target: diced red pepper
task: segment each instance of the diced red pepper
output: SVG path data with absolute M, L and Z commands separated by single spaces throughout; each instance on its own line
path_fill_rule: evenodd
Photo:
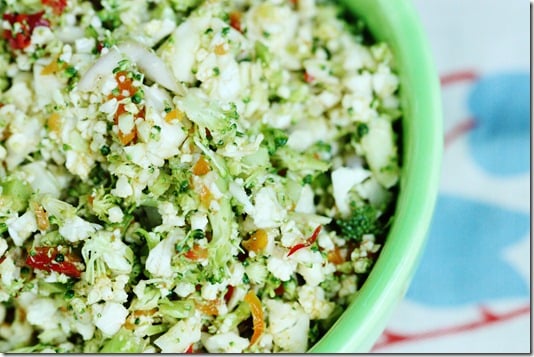
M 228 303 L 232 296 L 235 289 L 234 286 L 230 285 L 229 284 L 227 292 L 225 293 L 224 298 L 225 302 Z
M 212 135 L 209 129 L 207 128 L 205 128 L 205 134 L 207 139 L 210 140 L 212 139 Z
M 275 295 L 278 296 L 282 296 L 284 294 L 285 290 L 283 283 L 281 283 L 274 291 Z
M 304 73 L 304 81 L 307 83 L 311 83 L 315 81 L 315 77 L 310 74 L 306 71 Z
M 207 185 L 202 184 L 199 194 L 200 198 L 200 202 L 203 207 L 208 208 L 212 202 L 213 196 L 210 190 Z
M 7 13 L 3 14 L 3 19 L 7 21 L 12 25 L 16 23 L 27 24 L 30 28 L 32 30 L 37 27 L 42 26 L 49 27 L 50 25 L 49 21 L 43 18 L 44 12 L 45 11 L 41 11 L 33 14 L 29 14 Z
M 295 253 L 297 251 L 303 248 L 307 247 L 306 243 L 299 243 L 295 245 L 289 250 L 289 251 L 287 255 L 288 257 Z
M 56 15 L 61 15 L 67 5 L 67 0 L 40 0 L 43 5 L 51 7 Z
M 73 262 L 77 260 L 72 254 L 64 254 L 59 252 L 58 248 L 54 247 L 35 247 L 25 260 L 27 265 L 35 269 L 44 270 L 49 272 L 54 271 L 61 273 L 74 278 L 80 278 L 81 272 Z M 57 258 L 61 254 L 62 259 Z
M 104 47 L 104 43 L 102 41 L 98 41 L 96 47 L 98 53 L 102 53 L 101 52 Z
M 311 246 L 316 240 L 322 228 L 321 224 L 315 228 L 315 229 L 312 235 L 303 243 L 299 243 L 293 246 L 289 251 L 287 255 L 288 257 L 295 253 L 297 251 L 303 248 Z
M 193 346 L 193 344 L 192 344 L 183 352 L 185 353 L 189 353 L 187 354 L 194 353 Z
M 241 23 L 241 13 L 236 11 L 229 13 L 229 22 L 231 27 L 240 32 L 242 32 Z
M 41 26 L 50 27 L 49 21 L 43 18 L 44 11 L 33 14 L 29 14 L 7 13 L 3 14 L 2 18 L 10 23 L 12 26 L 18 23 L 19 27 L 18 31 L 15 33 L 7 29 L 3 31 L 3 38 L 7 40 L 12 49 L 23 49 L 27 47 L 31 44 L 31 36 L 35 28 Z

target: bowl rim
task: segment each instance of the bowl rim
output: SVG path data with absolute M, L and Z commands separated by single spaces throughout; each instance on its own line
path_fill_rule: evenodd
M 401 178 L 393 223 L 379 257 L 358 294 L 340 317 L 327 332 L 309 351 L 313 353 L 352 352 L 369 352 L 384 329 L 397 304 L 404 296 L 423 252 L 438 192 L 443 144 L 442 112 L 439 79 L 433 61 L 429 44 L 415 8 L 410 0 L 341 0 L 343 6 L 363 19 L 375 37 L 391 45 L 398 64 L 402 69 L 399 73 L 401 88 L 409 85 L 414 91 L 401 91 L 401 104 L 405 110 L 402 120 L 402 155 Z

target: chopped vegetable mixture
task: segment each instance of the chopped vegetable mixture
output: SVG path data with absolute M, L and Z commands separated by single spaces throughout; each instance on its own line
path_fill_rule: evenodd
M 388 45 L 374 41 L 359 18 L 348 18 L 336 2 L 316 0 L 99 0 L 1 0 L 0 82 L 0 352 L 304 352 L 320 338 L 355 297 L 378 256 L 392 218 L 399 178 L 399 82 Z

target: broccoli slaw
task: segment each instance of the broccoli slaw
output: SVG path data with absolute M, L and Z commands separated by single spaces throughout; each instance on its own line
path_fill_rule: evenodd
M 304 352 L 319 340 L 357 294 L 379 254 L 392 219 L 399 178 L 398 132 L 401 113 L 393 55 L 386 44 L 374 41 L 359 18 L 347 19 L 337 2 L 316 0 L 136 0 L 125 2 L 115 0 L 1 0 L 2 32 L 0 55 L 0 352 Z

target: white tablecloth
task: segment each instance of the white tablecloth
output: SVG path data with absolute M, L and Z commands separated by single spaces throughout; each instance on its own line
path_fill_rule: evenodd
M 527 353 L 531 351 L 530 336 L 530 64 L 530 9 L 528 0 L 413 0 L 429 39 L 441 79 L 444 117 L 445 143 L 440 191 L 425 253 L 411 286 L 373 350 L 378 353 L 450 353 L 457 352 L 492 353 Z

